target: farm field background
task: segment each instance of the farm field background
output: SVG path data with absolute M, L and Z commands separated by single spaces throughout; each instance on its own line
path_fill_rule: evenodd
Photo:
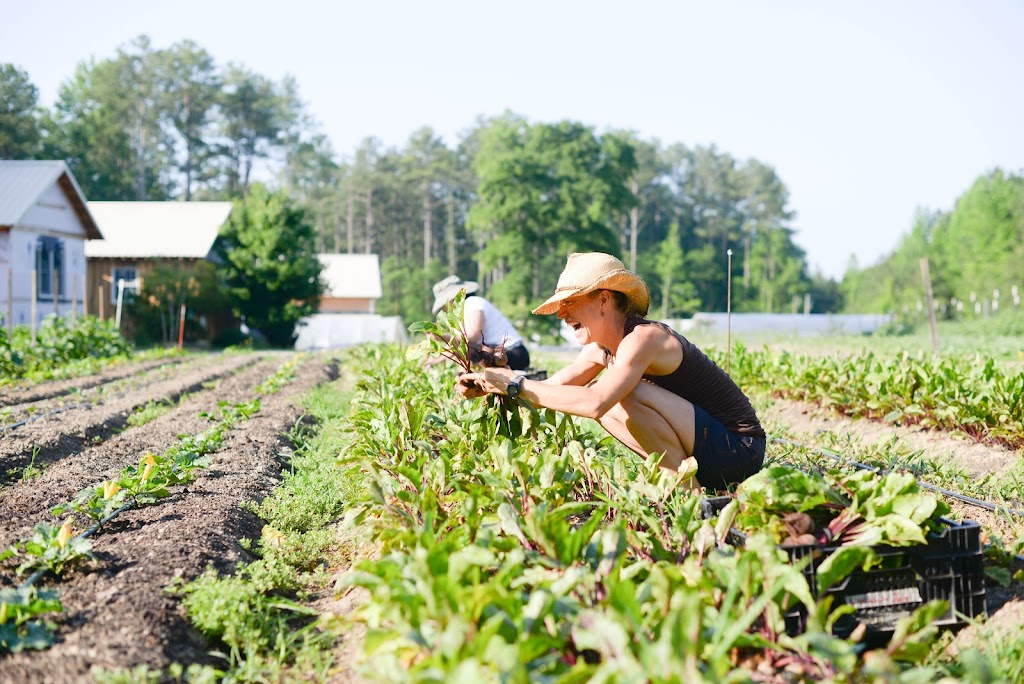
M 1023 663 L 1020 518 L 947 497 L 953 519 L 974 519 L 984 526 L 987 618 L 954 633 L 929 630 L 924 612 L 892 643 L 862 648 L 809 627 L 802 638 L 780 634 L 770 626 L 782 596 L 770 583 L 795 581 L 765 550 L 738 552 L 708 535 L 695 512 L 699 496 L 672 492 L 670 480 L 607 441 L 588 422 L 525 414 L 536 438 L 508 441 L 495 437 L 494 409 L 453 400 L 450 368 L 421 369 L 398 348 L 366 347 L 330 354 L 247 352 L 126 360 L 67 379 L 6 385 L 1 391 L 0 548 L 16 548 L 0 572 L 7 614 L 26 608 L 4 624 L 5 654 L 0 656 L 0 681 L 589 681 L 936 681 L 1015 681 Z M 866 406 L 782 390 L 793 367 L 778 341 L 733 340 L 732 373 L 749 390 L 771 436 L 769 460 L 812 468 L 828 466 L 832 456 L 908 473 L 932 485 L 1020 511 L 1023 374 L 1008 345 L 964 355 L 952 350 L 929 395 L 948 393 L 948 402 L 930 405 L 923 395 L 874 417 Z M 933 362 L 907 338 L 878 338 L 801 342 L 787 352 L 811 364 L 872 355 L 893 378 Z M 88 535 L 89 551 L 76 558 L 64 550 L 95 524 L 85 502 L 104 504 L 112 483 L 126 483 L 119 503 L 132 505 Z M 167 486 L 143 494 L 147 457 L 169 465 Z M 37 533 L 68 559 L 56 572 L 27 544 Z M 966 430 L 955 427 L 965 395 L 983 397 Z M 569 353 L 541 350 L 534 365 L 554 370 Z M 723 343 L 694 336 L 723 364 Z M 13 593 L 39 569 L 31 590 Z M 70 522 L 62 547 L 59 529 Z

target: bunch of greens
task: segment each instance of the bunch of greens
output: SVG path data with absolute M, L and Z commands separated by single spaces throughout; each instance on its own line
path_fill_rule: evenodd
M 464 322 L 465 293 L 459 292 L 450 305 L 438 313 L 434 322 L 426 321 L 415 322 L 409 326 L 410 332 L 423 334 L 424 339 L 407 350 L 406 359 L 412 361 L 421 360 L 428 356 L 442 357 L 455 363 L 459 368 L 458 374 L 472 372 L 474 365 L 493 366 L 505 365 L 504 344 L 494 347 L 485 344 L 475 345 L 469 344 Z M 519 437 L 529 430 L 523 421 L 519 406 L 533 409 L 524 399 L 489 394 L 485 401 L 499 410 L 499 434 L 509 437 Z
M 766 529 L 781 546 L 815 545 L 835 549 L 817 568 L 819 586 L 827 587 L 860 566 L 867 570 L 878 561 L 873 546 L 902 547 L 927 544 L 926 534 L 943 530 L 943 518 L 949 511 L 948 505 L 920 487 L 912 475 L 892 472 L 883 475 L 867 470 L 848 471 L 828 470 L 814 475 L 789 466 L 777 465 L 763 470 L 736 487 L 735 499 L 722 512 L 738 530 L 746 534 Z

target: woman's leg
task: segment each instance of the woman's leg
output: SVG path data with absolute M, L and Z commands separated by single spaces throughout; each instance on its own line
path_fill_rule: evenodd
M 617 439 L 630 449 L 645 457 L 651 453 L 662 453 L 663 457 L 659 465 L 667 469 L 678 470 L 683 461 L 693 454 L 695 430 L 694 406 L 688 401 L 650 382 L 641 381 L 635 390 L 600 419 L 602 426 Z

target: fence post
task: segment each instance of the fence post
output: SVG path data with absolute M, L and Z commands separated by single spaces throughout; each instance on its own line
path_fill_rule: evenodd
M 120 331 L 122 304 L 122 301 L 125 282 L 123 278 L 119 278 L 117 284 L 117 295 L 116 306 L 115 325 Z
M 932 287 L 930 279 L 928 257 L 920 258 L 921 276 L 925 292 L 925 303 L 927 310 L 933 350 L 935 354 L 939 353 L 940 349 Z
M 8 295 L 7 302 L 7 307 L 6 311 L 8 339 L 12 339 L 13 333 L 13 265 L 8 267 L 7 280 L 7 291 Z
M 31 295 L 30 314 L 31 318 L 30 325 L 31 335 L 30 335 L 33 346 L 36 341 L 37 306 L 38 287 L 37 278 L 37 273 L 36 269 L 32 269 L 31 274 Z

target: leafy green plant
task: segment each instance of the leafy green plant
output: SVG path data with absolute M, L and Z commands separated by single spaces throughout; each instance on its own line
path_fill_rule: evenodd
M 464 323 L 465 293 L 460 291 L 453 299 L 449 306 L 439 311 L 434 322 L 426 321 L 415 322 L 409 326 L 410 332 L 423 334 L 425 339 L 407 349 L 406 356 L 408 360 L 417 361 L 429 356 L 439 356 L 454 362 L 459 368 L 458 375 L 472 371 L 475 363 L 486 365 L 503 365 L 504 354 L 503 343 L 496 347 L 484 345 L 477 347 L 470 344 Z M 524 424 L 520 406 L 532 411 L 533 407 L 521 397 L 514 398 L 506 396 L 489 395 L 483 400 L 495 410 L 499 421 L 499 434 L 508 437 L 517 437 L 526 433 L 528 426 Z
M 163 401 L 157 401 L 151 400 L 144 405 L 138 408 L 129 415 L 126 420 L 127 425 L 134 427 L 139 427 L 148 423 L 166 413 L 170 408 L 169 404 Z
M 41 650 L 49 647 L 53 642 L 53 625 L 40 617 L 44 614 L 63 611 L 63 606 L 55 589 L 40 589 L 30 586 L 26 587 L 0 589 L 0 652 L 16 653 L 25 650 Z
M 68 567 L 86 559 L 94 559 L 89 541 L 73 534 L 70 519 L 59 526 L 44 522 L 37 523 L 33 529 L 33 535 L 31 539 L 15 544 L 0 554 L 0 561 L 12 557 L 24 557 L 24 561 L 18 566 L 16 573 L 20 576 L 26 572 L 39 569 L 52 572 L 58 576 Z
M 739 549 L 725 544 L 739 504 L 712 521 L 701 515 L 701 495 L 678 486 L 680 480 L 571 421 L 561 422 L 546 412 L 524 413 L 534 431 L 532 440 L 503 439 L 484 404 L 452 401 L 454 392 L 392 348 L 376 347 L 353 352 L 352 364 L 364 373 L 357 383 L 342 460 L 366 475 L 365 495 L 351 504 L 345 516 L 346 527 L 372 534 L 380 557 L 363 561 L 339 579 L 337 590 L 363 587 L 371 596 L 357 617 L 369 627 L 364 649 L 370 677 L 408 681 L 505 678 L 511 681 L 666 680 L 688 676 L 695 681 L 805 680 L 866 681 L 881 667 L 893 682 L 915 668 L 930 675 L 944 671 L 941 665 L 922 665 L 923 651 L 936 641 L 933 617 L 949 612 L 946 603 L 928 603 L 895 632 L 889 649 L 869 649 L 831 633 L 851 607 L 833 608 L 830 596 L 816 603 L 804 568 L 777 545 L 789 534 L 782 517 L 794 511 L 817 517 L 822 529 L 847 510 L 834 531 L 848 549 L 870 550 L 875 540 L 908 543 L 924 536 L 944 509 L 938 502 L 926 503 L 908 474 L 873 479 L 842 468 L 831 472 L 771 471 L 775 481 L 751 483 L 751 495 L 765 510 L 747 513 L 753 529 Z M 806 632 L 789 635 L 789 617 L 798 607 L 806 616 Z M 833 568 L 833 576 L 856 569 L 844 563 Z M 819 590 L 833 580 L 817 576 Z

